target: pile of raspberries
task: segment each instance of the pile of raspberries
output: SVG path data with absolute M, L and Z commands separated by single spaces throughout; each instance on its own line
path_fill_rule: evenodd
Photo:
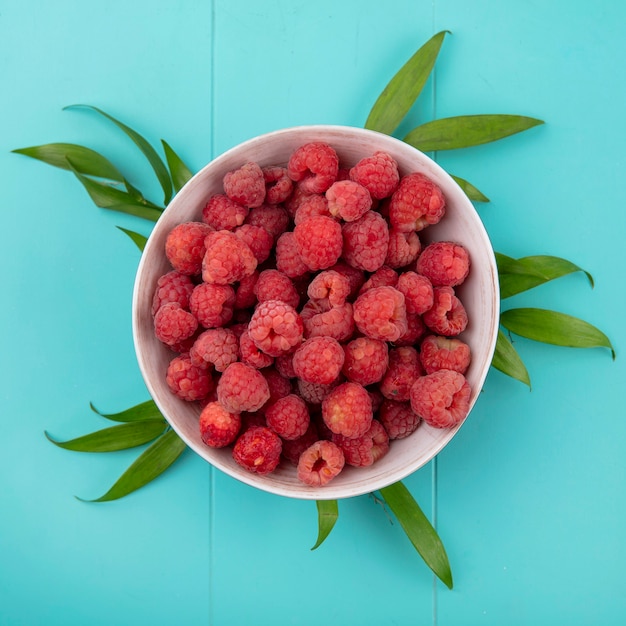
M 387 152 L 376 152 L 345 168 L 333 147 L 324 142 L 310 142 L 293 151 L 286 167 L 247 163 L 223 176 L 223 193 L 210 196 L 197 220 L 176 225 L 167 236 L 165 252 L 172 269 L 158 279 L 152 304 L 156 337 L 174 352 L 165 376 L 169 387 L 181 400 L 200 403 L 199 430 L 205 445 L 218 448 L 232 446 L 233 460 L 250 471 L 264 476 L 285 462 L 297 465 L 297 477 L 306 485 L 324 486 L 346 466 L 370 466 L 388 452 L 391 440 L 407 437 L 423 422 L 440 429 L 458 425 L 468 414 L 471 390 L 464 376 L 470 362 L 470 347 L 457 336 L 465 330 L 469 318 L 454 289 L 466 279 L 470 268 L 469 252 L 457 242 L 439 241 L 422 246 L 418 232 L 444 218 L 446 201 L 441 189 L 421 172 L 400 175 L 396 161 Z

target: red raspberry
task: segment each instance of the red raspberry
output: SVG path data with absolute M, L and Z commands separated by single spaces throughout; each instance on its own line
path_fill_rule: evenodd
M 412 410 L 409 402 L 401 402 L 385 399 L 382 404 L 379 410 L 379 419 L 392 440 L 405 438 L 414 432 L 421 422 L 421 418 Z
M 189 299 L 195 285 L 189 276 L 178 271 L 173 270 L 159 277 L 154 293 L 151 310 L 153 317 L 160 307 L 164 304 L 172 302 L 177 302 L 182 308 L 187 310 L 189 307 Z
M 462 245 L 446 241 L 438 241 L 426 246 L 417 260 L 416 267 L 417 272 L 429 278 L 434 286 L 449 286 L 453 287 L 461 284 L 469 274 L 470 260 L 468 252 Z
M 387 222 L 380 214 L 374 211 L 368 211 L 358 220 L 344 224 L 342 231 L 344 240 L 343 253 L 343 259 L 351 266 L 370 272 L 374 272 L 384 264 L 388 249 L 389 233 Z
M 249 209 L 234 201 L 224 194 L 214 194 L 206 203 L 202 211 L 202 221 L 216 230 L 231 230 L 243 224 L 248 214 Z
M 361 337 L 351 341 L 344 347 L 345 357 L 344 363 L 342 371 L 348 380 L 366 386 L 380 381 L 384 375 L 387 369 L 389 360 L 388 355 L 388 348 L 385 342 L 365 337 Z
M 185 354 L 176 357 L 169 363 L 166 374 L 166 382 L 171 391 L 178 397 L 186 401 L 196 401 L 201 400 L 207 396 L 213 388 L 213 382 L 211 377 L 206 369 L 194 366 L 191 362 L 189 355 Z
M 271 368 L 264 368 L 261 372 L 265 378 L 267 380 L 270 392 L 270 396 L 267 405 L 271 404 L 284 397 L 292 393 L 292 384 L 290 379 L 282 375 L 276 369 L 269 367 Z
M 230 444 L 236 439 L 241 427 L 241 419 L 239 414 L 227 412 L 218 402 L 209 402 L 203 409 L 199 418 L 199 427 L 202 440 L 208 446 L 215 448 L 221 448 Z
M 434 303 L 434 294 L 433 287 L 429 279 L 412 271 L 408 271 L 400 274 L 396 287 L 405 297 L 405 302 L 407 313 L 414 313 L 420 315 L 430 309 Z
M 257 302 L 257 298 L 255 294 L 255 288 L 259 276 L 259 272 L 255 270 L 252 274 L 241 279 L 238 284 L 235 291 L 235 299 L 234 308 L 237 310 L 247 309 L 253 307 Z
M 361 385 L 351 382 L 347 382 L 340 385 L 330 392 L 322 402 L 322 413 L 323 421 L 333 433 L 342 435 L 346 437 L 359 437 L 363 435 L 369 430 L 373 417 L 372 402 L 367 390 Z
M 329 270 L 335 271 L 346 277 L 348 279 L 350 287 L 350 292 L 348 298 L 351 300 L 357 295 L 361 287 L 365 281 L 365 275 L 362 270 L 353 267 L 344 262 L 340 261 L 333 266 Z
M 253 412 L 261 408 L 269 398 L 269 387 L 267 381 L 258 370 L 243 363 L 237 362 L 228 366 L 221 376 L 217 385 L 217 396 L 220 403 L 227 411 L 235 413 L 246 411 Z
M 309 268 L 304 262 L 298 251 L 296 240 L 293 232 L 287 231 L 278 238 L 275 249 L 276 264 L 276 268 L 291 278 L 301 277 L 309 272 Z
M 334 217 L 338 217 L 347 222 L 351 222 L 356 220 L 363 216 L 372 206 L 372 199 L 368 190 L 362 185 L 351 180 L 344 180 L 333 183 L 326 192 L 326 198 L 328 202 L 328 211 Z
M 347 277 L 333 270 L 327 270 L 319 273 L 311 282 L 308 287 L 307 292 L 308 296 L 312 299 L 326 301 L 331 307 L 342 306 L 350 294 L 350 283 Z
M 407 266 L 412 263 L 417 259 L 421 249 L 421 243 L 418 235 L 415 231 L 405 232 L 392 228 L 389 234 L 389 244 L 385 264 L 393 268 L 398 268 Z
M 284 377 L 289 379 L 296 378 L 295 372 L 293 368 L 293 354 L 289 353 L 276 357 L 274 364 L 278 372 Z
M 443 369 L 418 378 L 411 389 L 410 399 L 412 410 L 420 416 L 429 425 L 436 428 L 450 428 L 462 423 L 469 411 L 471 389 L 463 374 L 455 371 Z
M 410 391 L 413 384 L 424 372 L 416 349 L 412 347 L 407 346 L 393 349 L 389 351 L 389 365 L 387 371 L 379 384 L 379 389 L 386 398 L 398 401 L 408 401 L 410 397 Z
M 155 331 L 156 336 L 160 341 L 169 346 L 173 346 L 192 336 L 195 332 L 198 326 L 198 321 L 191 313 L 182 309 L 179 303 L 175 302 L 171 302 L 160 307 L 156 314 L 154 319 Z
M 205 237 L 214 230 L 208 225 L 201 222 L 187 222 L 175 226 L 167 236 L 165 246 L 165 254 L 172 267 L 184 274 L 191 275 L 199 275 L 202 269 L 202 263 L 205 252 Z
M 190 298 L 190 309 L 192 313 L 203 327 L 208 328 L 214 328 L 223 326 L 229 322 L 233 316 L 233 309 L 235 302 L 235 293 L 233 288 L 229 285 L 219 285 L 208 283 L 201 283 L 194 288 Z
M 250 210 L 245 223 L 262 227 L 271 235 L 275 242 L 282 233 L 286 232 L 289 225 L 289 215 L 283 207 L 263 204 L 264 205 Z
M 379 410 L 382 404 L 385 399 L 380 390 L 375 387 L 372 387 L 367 389 L 369 395 L 372 402 L 372 407 L 374 415 Z
M 341 449 L 337 445 L 330 441 L 321 440 L 316 442 L 301 453 L 297 467 L 297 476 L 300 481 L 310 486 L 317 487 L 325 485 L 341 472 L 345 463 L 344 455 Z
M 251 338 L 248 329 L 241 334 L 239 341 L 239 347 L 240 361 L 256 369 L 260 369 L 268 367 L 273 364 L 274 359 L 260 350 Z
M 298 464 L 300 456 L 303 452 L 317 441 L 319 440 L 317 428 L 314 422 L 310 421 L 307 431 L 302 436 L 292 440 L 283 440 L 282 445 L 282 454 L 285 459 L 296 465 Z
M 234 201 L 248 208 L 252 208 L 261 206 L 265 198 L 266 190 L 264 176 L 260 166 L 256 163 L 252 162 L 248 162 L 236 170 L 229 172 L 224 176 L 223 183 L 224 191 L 227 196 Z
M 363 158 L 353 167 L 350 170 L 349 175 L 351 179 L 359 183 L 368 189 L 372 197 L 380 200 L 391 195 L 396 188 L 400 180 L 397 162 L 388 154 L 381 151 L 377 151 L 371 156 Z
M 371 338 L 394 342 L 407 331 L 407 317 L 403 294 L 393 287 L 384 286 L 371 289 L 360 295 L 353 305 L 353 314 L 356 325 L 360 332 Z
M 305 401 L 311 405 L 321 405 L 323 401 L 330 393 L 334 389 L 340 385 L 343 381 L 342 377 L 338 377 L 336 380 L 329 384 L 323 384 L 313 383 L 300 379 L 297 380 L 298 393 Z
M 389 437 L 382 424 L 378 421 L 373 419 L 370 427 L 364 435 L 354 438 L 350 438 L 340 435 L 334 435 L 333 440 L 343 451 L 346 463 L 352 466 L 359 467 L 364 467 L 372 465 L 373 463 L 384 456 L 389 451 Z
M 398 281 L 399 276 L 397 272 L 388 266 L 384 265 L 377 270 L 365 281 L 358 294 L 362 294 L 371 289 L 377 287 L 386 286 L 395 287 Z
M 260 410 L 255 412 L 244 412 L 240 414 L 241 424 L 240 433 L 244 432 L 250 428 L 257 426 L 267 427 L 264 412 Z
M 189 355 L 192 363 L 199 367 L 208 367 L 212 365 L 217 372 L 222 372 L 232 363 L 238 360 L 239 343 L 236 335 L 232 330 L 225 328 L 213 328 L 205 331 L 198 337 L 189 351 Z
M 445 286 L 434 288 L 434 302 L 433 307 L 424 313 L 422 318 L 427 327 L 436 334 L 448 336 L 454 336 L 459 334 L 466 328 L 468 321 L 467 314 L 463 305 L 456 295 L 452 287 Z
M 344 352 L 338 341 L 330 337 L 319 336 L 308 339 L 296 350 L 293 356 L 293 366 L 295 372 L 299 379 L 318 384 L 329 384 L 337 378 L 341 371 L 344 360 Z
M 471 360 L 470 346 L 458 339 L 433 335 L 429 335 L 422 340 L 420 347 L 420 357 L 424 370 L 428 374 L 441 369 L 447 369 L 457 371 L 465 375 Z
M 295 309 L 299 306 L 300 297 L 295 287 L 290 278 L 278 270 L 270 269 L 261 271 L 254 291 L 259 303 L 269 300 L 281 300 Z
M 389 219 L 392 226 L 399 230 L 408 232 L 421 230 L 427 226 L 439 222 L 445 211 L 445 198 L 441 190 L 436 184 L 423 174 L 416 172 L 402 177 L 398 187 L 391 197 L 389 205 Z
M 248 329 L 251 337 L 259 349 L 271 356 L 277 357 L 290 351 L 301 343 L 303 334 L 303 323 L 301 317 L 293 307 L 279 300 L 269 300 L 258 304 L 250 321 Z
M 249 224 L 245 224 L 235 229 L 234 234 L 250 248 L 258 264 L 265 262 L 270 256 L 274 242 L 272 236 L 262 227 Z
M 414 346 L 419 340 L 428 331 L 420 315 L 407 313 L 407 331 L 399 339 L 394 342 L 396 347 L 405 346 Z
M 312 192 L 307 192 L 303 188 L 296 184 L 291 195 L 283 204 L 289 215 L 292 219 L 295 218 L 295 215 L 298 209 L 303 202 L 312 195 Z
M 304 334 L 306 338 L 322 336 L 331 337 L 340 342 L 346 341 L 354 335 L 355 326 L 353 316 L 353 306 L 348 302 L 344 303 L 343 305 L 326 309 L 323 305 L 319 305 L 310 301 L 302 310 L 302 316 L 304 324 Z M 309 315 L 310 311 L 314 314 Z
M 287 168 L 289 177 L 294 181 L 307 193 L 324 193 L 336 179 L 338 172 L 339 159 L 334 149 L 324 142 L 310 142 L 296 149 L 290 157 Z
M 329 268 L 336 263 L 341 255 L 343 243 L 341 225 L 333 219 L 325 216 L 316 216 L 308 218 L 294 227 L 293 232 L 298 254 L 306 266 L 313 271 Z
M 282 449 L 282 443 L 280 437 L 267 427 L 259 426 L 254 426 L 249 428 L 238 437 L 233 448 L 233 457 L 237 464 L 249 471 L 261 475 L 266 475 L 275 470 L 279 463 Z
M 303 436 L 306 432 L 310 423 L 310 416 L 306 404 L 302 398 L 293 393 L 278 400 L 269 406 L 265 411 L 265 415 L 268 426 L 284 440 L 293 440 Z
M 206 250 L 202 263 L 202 277 L 205 282 L 223 285 L 231 284 L 241 280 L 254 272 L 257 266 L 257 261 L 250 247 L 233 233 L 223 230 L 210 233 L 205 240 Z
M 297 225 L 309 217 L 322 216 L 331 217 L 329 210 L 328 202 L 325 196 L 320 194 L 312 194 L 303 198 L 294 214 L 294 224 Z
M 268 204 L 278 204 L 284 202 L 291 195 L 293 188 L 293 184 L 289 176 L 286 168 L 278 166 L 270 166 L 262 168 L 266 191 L 265 200 Z

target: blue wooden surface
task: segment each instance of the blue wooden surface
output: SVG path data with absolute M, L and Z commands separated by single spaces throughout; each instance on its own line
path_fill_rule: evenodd
M 623 244 L 626 234 L 623 187 L 626 88 L 623 74 L 625 5 L 611 0 L 495 3 L 487 0 L 393 0 L 387 3 L 217 0 L 183 2 L 31 0 L 0 4 L 0 168 L 3 185 L 3 222 L 0 239 L 6 266 L 0 320 L 3 345 L 0 384 L 0 625 L 250 624 L 510 624 L 625 624 L 626 592 L 621 573 L 626 554 L 626 425 L 622 401 L 626 370 L 621 348 L 626 345 Z M 85 111 L 62 111 L 63 106 L 81 102 L 100 106 L 156 142 L 165 137 L 194 169 L 240 141 L 269 130 L 304 123 L 363 124 L 373 100 L 391 76 L 423 41 L 442 28 L 452 31 L 411 121 L 469 113 L 519 113 L 546 119 L 546 125 L 496 144 L 436 156 L 441 165 L 474 183 L 493 200 L 479 209 L 497 250 L 510 255 L 551 254 L 567 257 L 595 275 L 594 290 L 577 274 L 517 297 L 515 303 L 553 308 L 584 318 L 605 330 L 618 350 L 615 363 L 606 351 L 548 347 L 520 339 L 516 344 L 531 373 L 532 391 L 493 370 L 471 418 L 440 457 L 405 481 L 436 525 L 447 548 L 456 582 L 453 592 L 436 582 L 382 508 L 367 496 L 340 503 L 340 521 L 323 547 L 311 553 L 317 532 L 315 504 L 269 496 L 230 479 L 189 453 L 169 472 L 138 493 L 115 503 L 93 505 L 73 498 L 101 496 L 137 454 L 87 455 L 59 450 L 45 440 L 43 430 L 66 439 L 106 425 L 87 405 L 113 412 L 148 398 L 135 361 L 130 326 L 130 298 L 139 252 L 114 226 L 149 232 L 142 221 L 96 209 L 71 175 L 9 152 L 18 147 L 68 140 L 102 151 L 123 168 L 131 180 L 158 198 L 158 187 L 132 145 L 106 121 Z

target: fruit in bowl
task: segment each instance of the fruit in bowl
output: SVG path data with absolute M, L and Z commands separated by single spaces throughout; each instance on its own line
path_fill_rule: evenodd
M 277 494 L 306 499 L 333 499 L 369 493 L 403 478 L 428 462 L 450 441 L 473 407 L 489 368 L 497 336 L 499 308 L 497 273 L 492 247 L 474 207 L 453 180 L 433 160 L 399 140 L 372 131 L 340 126 L 306 126 L 276 131 L 242 143 L 209 163 L 179 192 L 158 221 L 146 245 L 137 274 L 133 299 L 133 331 L 139 365 L 150 393 L 173 428 L 195 452 L 226 473 L 246 483 Z

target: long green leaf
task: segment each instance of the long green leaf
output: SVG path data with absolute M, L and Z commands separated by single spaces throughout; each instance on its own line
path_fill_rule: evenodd
M 90 402 L 90 409 L 100 416 L 113 421 L 120 422 L 131 422 L 155 419 L 159 418 L 164 419 L 154 400 L 148 400 L 123 411 L 115 413 L 104 413 L 100 411 Z
M 81 104 L 66 106 L 65 109 L 82 108 L 88 108 L 98 113 L 111 121 L 121 129 L 138 147 L 147 159 L 152 167 L 162 188 L 164 195 L 164 204 L 166 205 L 170 202 L 172 195 L 172 182 L 167 169 L 161 158 L 149 142 L 137 132 L 112 116 L 100 109 L 94 106 Z
M 387 134 L 392 134 L 406 115 L 419 96 L 434 66 L 444 38 L 449 31 L 441 31 L 435 35 L 418 50 L 394 76 L 381 93 L 372 108 L 365 123 L 365 128 Z
M 110 161 L 94 150 L 73 143 L 51 143 L 48 144 L 13 150 L 12 152 L 25 155 L 62 169 L 69 170 L 68 159 L 73 163 L 76 170 L 83 174 L 111 180 L 123 183 L 124 177 Z
M 579 318 L 555 311 L 536 308 L 514 308 L 503 312 L 500 317 L 501 324 L 511 332 L 518 335 L 532 340 L 549 344 L 568 347 L 583 348 L 603 347 L 610 349 L 613 359 L 615 359 L 615 351 L 608 337 L 596 327 Z
M 193 175 L 189 169 L 178 155 L 165 140 L 161 140 L 163 146 L 168 166 L 170 171 L 174 189 L 176 193 L 180 190 Z
M 445 549 L 436 531 L 404 484 L 401 482 L 397 482 L 380 490 L 382 496 L 400 523 L 407 536 L 426 564 L 447 587 L 452 589 L 453 583 L 451 569 Z
M 489 198 L 468 181 L 464 179 L 457 176 L 451 175 L 451 176 L 457 183 L 468 197 L 470 200 L 480 202 L 490 202 Z
M 321 545 L 331 532 L 338 518 L 338 505 L 337 500 L 320 500 L 316 501 L 318 513 L 318 538 L 311 550 L 315 550 Z
M 531 387 L 530 378 L 527 370 L 521 358 L 509 339 L 501 330 L 499 330 L 494 354 L 491 365 L 498 370 L 507 375 Z
M 104 495 L 94 500 L 77 499 L 88 502 L 101 502 L 115 500 L 126 496 L 144 486 L 156 478 L 172 465 L 180 456 L 186 448 L 185 444 L 173 430 L 169 430 L 143 452 Z
M 116 226 L 119 230 L 126 234 L 135 244 L 140 251 L 143 252 L 148 238 L 141 234 L 131 230 L 118 226 Z
M 162 420 L 148 420 L 137 422 L 133 422 L 117 425 L 66 441 L 58 441 L 51 437 L 47 431 L 44 436 L 58 447 L 68 450 L 86 452 L 110 452 L 133 448 L 148 443 L 163 433 L 167 426 Z
M 452 117 L 439 119 L 420 125 L 408 133 L 404 141 L 424 152 L 464 148 L 492 142 L 529 129 L 544 122 L 534 118 L 517 115 L 494 114 L 471 115 Z

